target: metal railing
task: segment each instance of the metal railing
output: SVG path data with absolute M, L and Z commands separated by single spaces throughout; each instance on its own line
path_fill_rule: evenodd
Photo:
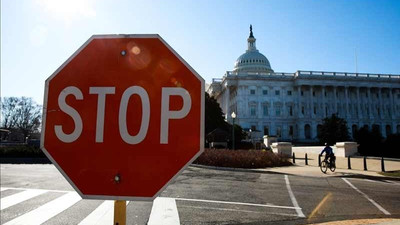
M 394 79 L 400 79 L 400 75 L 396 74 L 380 74 L 360 73 L 356 73 L 340 72 L 336 72 L 316 71 L 296 71 L 295 75 L 296 77 L 304 75 L 319 76 L 329 76 L 348 77 L 352 77 L 371 78 L 375 78 Z

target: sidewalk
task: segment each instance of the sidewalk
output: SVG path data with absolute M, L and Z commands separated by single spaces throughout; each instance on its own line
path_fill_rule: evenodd
M 381 159 L 376 157 L 367 157 L 366 161 L 367 163 L 367 171 L 374 172 L 381 172 Z M 359 156 L 354 156 L 350 158 L 351 170 L 364 171 L 363 157 Z M 385 159 L 384 161 L 385 171 L 396 171 L 400 170 L 400 160 L 394 159 Z M 337 169 L 348 169 L 348 158 L 342 157 L 336 157 L 336 165 Z M 309 166 L 314 166 L 318 167 L 318 154 L 307 153 L 308 163 Z M 295 153 L 295 165 L 305 165 L 305 153 Z M 324 159 L 324 155 L 321 159 L 322 160 Z

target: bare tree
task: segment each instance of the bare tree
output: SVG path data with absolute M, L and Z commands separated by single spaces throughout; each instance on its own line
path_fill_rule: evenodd
M 19 129 L 24 135 L 25 138 L 31 133 L 39 131 L 40 126 L 41 122 L 41 106 L 34 102 L 32 98 L 28 97 L 3 97 L 1 104 L 1 127 L 8 129 Z

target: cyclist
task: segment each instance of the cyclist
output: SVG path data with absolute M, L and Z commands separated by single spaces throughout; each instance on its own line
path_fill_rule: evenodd
M 328 160 L 329 158 L 329 162 L 332 166 L 333 165 L 335 158 L 333 151 L 333 150 L 329 145 L 328 143 L 325 143 L 325 147 L 320 154 L 321 157 L 325 151 L 326 155 L 325 153 L 325 160 Z

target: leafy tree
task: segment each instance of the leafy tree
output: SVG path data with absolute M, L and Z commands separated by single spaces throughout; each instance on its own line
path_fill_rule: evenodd
M 1 121 L 1 127 L 8 129 L 15 129 L 19 130 L 23 133 L 25 138 L 31 133 L 39 131 L 40 126 L 41 122 L 41 106 L 34 102 L 32 98 L 26 97 L 3 97 L 1 104 L 1 112 L 2 116 Z
M 217 128 L 220 128 L 226 131 L 229 131 L 228 127 L 228 123 L 225 121 L 223 113 L 217 101 L 206 92 L 205 95 L 205 134 L 207 134 Z
M 397 134 L 393 134 L 389 135 L 388 136 L 385 141 L 383 147 L 383 155 L 387 157 L 389 157 L 400 158 L 400 151 L 398 150 L 400 145 L 400 135 L 398 132 Z
M 383 139 L 382 135 L 378 126 L 373 126 L 370 132 L 367 127 L 363 127 L 358 130 L 355 135 L 355 139 L 359 145 L 358 150 L 361 155 L 372 156 L 387 157 L 391 157 L 400 158 L 400 151 L 398 151 L 400 144 L 400 134 L 392 134 L 387 136 L 386 140 Z
M 337 142 L 345 141 L 349 140 L 349 135 L 347 126 L 347 122 L 343 119 L 339 117 L 335 114 L 332 114 L 332 116 L 323 119 L 323 123 L 321 127 L 320 133 L 318 135 L 318 139 L 319 139 L 321 143 L 327 143 L 331 145 L 335 144 Z
M 206 135 L 217 128 L 219 128 L 228 132 L 229 136 L 229 140 L 231 139 L 232 131 L 232 125 L 226 122 L 222 110 L 219 105 L 217 101 L 206 92 L 205 95 L 205 135 Z M 234 129 L 235 141 L 235 145 L 238 147 L 241 140 L 245 138 L 245 134 L 241 126 L 237 124 L 235 124 Z

